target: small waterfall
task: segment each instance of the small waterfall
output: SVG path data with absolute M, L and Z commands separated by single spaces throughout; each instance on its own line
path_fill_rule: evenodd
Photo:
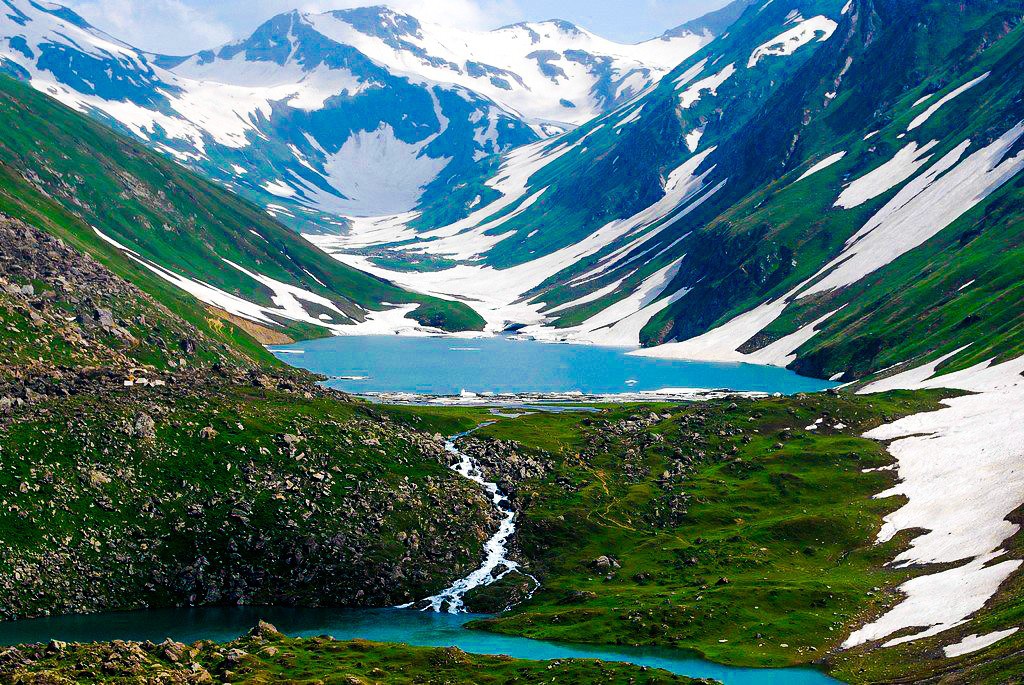
M 428 605 L 423 609 L 454 614 L 466 612 L 463 599 L 468 592 L 476 588 L 489 586 L 514 572 L 519 573 L 531 579 L 535 585 L 530 595 L 541 585 L 536 578 L 522 571 L 520 565 L 507 557 L 509 541 L 515 533 L 517 514 L 506 496 L 495 482 L 485 481 L 479 465 L 472 457 L 458 449 L 457 443 L 461 439 L 491 424 L 485 423 L 473 430 L 452 437 L 446 442 L 445 449 L 459 460 L 451 468 L 464 477 L 480 485 L 503 517 L 498 530 L 484 545 L 485 557 L 483 564 L 469 575 L 457 581 L 453 585 L 425 601 Z

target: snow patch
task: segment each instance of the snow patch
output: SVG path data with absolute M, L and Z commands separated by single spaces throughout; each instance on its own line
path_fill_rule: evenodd
M 908 184 L 847 241 L 845 249 L 814 276 L 821 279 L 799 296 L 805 297 L 850 285 L 926 242 L 983 201 L 1024 168 L 1024 150 L 1011 157 L 1006 156 L 1024 134 L 1024 120 L 990 145 L 961 160 L 970 146 L 970 141 L 965 141 Z
M 934 140 L 919 148 L 917 142 L 911 142 L 901 149 L 888 161 L 852 182 L 840 195 L 834 206 L 847 209 L 856 207 L 887 192 L 912 176 L 932 158 L 928 154 L 939 142 Z
M 705 126 L 701 126 L 689 132 L 685 137 L 685 142 L 689 151 L 692 153 L 698 149 L 700 142 L 705 130 Z
M 650 240 L 668 228 L 724 186 L 724 181 L 709 190 L 705 182 L 714 167 L 697 175 L 697 170 L 714 151 L 713 147 L 689 158 L 665 180 L 665 196 L 653 205 L 628 218 L 610 222 L 580 241 L 526 263 L 506 269 L 466 264 L 435 272 L 395 272 L 380 268 L 365 257 L 344 253 L 347 237 L 308 235 L 304 237 L 351 266 L 381 276 L 411 290 L 467 303 L 486 319 L 488 332 L 500 332 L 511 322 L 538 326 L 546 321 L 543 302 L 525 301 L 522 296 L 556 274 L 622 240 Z M 521 199 L 534 172 L 555 157 L 565 154 L 571 146 L 563 144 L 548 152 L 534 144 L 511 153 L 493 185 L 508 194 L 463 221 L 417 236 L 420 241 L 404 249 L 443 255 L 469 255 L 490 240 L 490 245 L 510 234 L 485 235 L 498 229 L 507 217 L 479 222 L 520 201 L 518 211 L 524 209 Z M 384 230 L 395 231 L 390 225 Z
M 814 165 L 806 171 L 798 178 L 796 182 L 799 182 L 835 164 L 843 159 L 847 153 L 846 151 L 841 151 L 826 158 Z
M 687 109 L 699 101 L 705 92 L 713 97 L 716 96 L 718 90 L 736 71 L 734 64 L 729 64 L 716 74 L 695 82 L 679 95 L 680 105 L 682 109 Z
M 890 442 L 889 451 L 897 460 L 900 483 L 877 497 L 904 496 L 909 501 L 887 517 L 877 540 L 884 543 L 903 530 L 926 529 L 892 562 L 900 566 L 915 564 L 954 564 L 947 570 L 917 577 L 900 586 L 905 599 L 886 614 L 852 634 L 843 645 L 847 648 L 882 639 L 914 627 L 919 631 L 884 643 L 886 647 L 935 635 L 968 622 L 970 616 L 982 609 L 1006 579 L 1022 565 L 1020 560 L 1007 558 L 1002 544 L 1018 532 L 1019 526 L 1006 519 L 1024 503 L 1024 428 L 1015 412 L 1006 409 L 1024 405 L 1024 357 L 1000 364 L 986 362 L 965 370 L 937 377 L 924 378 L 940 361 L 863 388 L 862 395 L 892 389 L 952 388 L 977 393 L 944 401 L 942 410 L 913 415 L 866 433 L 866 437 Z
M 980 651 L 1018 632 L 1019 627 L 1014 627 L 1001 631 L 997 631 L 981 636 L 974 634 L 967 636 L 960 642 L 944 647 L 944 653 L 947 658 L 952 658 Z
M 636 291 L 595 315 L 577 327 L 551 330 L 547 334 L 562 339 L 616 347 L 639 347 L 642 330 L 655 315 L 683 297 L 689 290 L 683 289 L 668 297 L 662 297 L 681 267 L 681 260 L 656 272 L 643 281 Z M 540 332 L 534 332 L 534 336 L 543 337 Z
M 836 22 L 822 15 L 818 15 L 802 21 L 792 28 L 759 46 L 752 53 L 747 64 L 747 68 L 754 68 L 762 58 L 776 56 L 785 56 L 792 55 L 799 48 L 814 41 L 825 42 L 832 36 L 838 25 Z
M 426 154 L 424 149 L 437 136 L 433 136 L 417 143 L 409 143 L 398 138 L 389 124 L 383 123 L 376 130 L 358 132 L 349 137 L 338 152 L 328 156 L 324 166 L 328 183 L 347 199 L 328 202 L 333 211 L 348 216 L 360 217 L 390 215 L 407 212 L 416 206 L 424 188 L 438 176 L 451 160 L 447 157 L 435 158 Z
M 917 128 L 925 123 L 942 107 L 946 104 L 982 82 L 991 74 L 987 72 L 975 79 L 961 86 L 948 94 L 931 106 L 925 112 L 913 119 L 907 128 L 908 132 Z

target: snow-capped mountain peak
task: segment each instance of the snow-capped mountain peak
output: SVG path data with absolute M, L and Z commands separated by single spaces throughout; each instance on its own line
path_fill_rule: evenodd
M 618 44 L 563 21 L 528 22 L 482 32 L 431 23 L 381 5 L 314 14 L 295 10 L 270 18 L 244 39 L 186 57 L 153 56 L 106 35 L 66 8 L 24 0 L 0 0 L 0 69 L 75 108 L 98 117 L 263 204 L 272 213 L 297 227 L 338 223 L 328 215 L 363 216 L 399 213 L 417 208 L 433 190 L 440 192 L 477 173 L 478 160 L 573 128 L 616 107 L 659 80 L 669 70 L 712 39 L 710 32 L 679 31 L 638 45 Z
M 270 19 L 246 40 L 232 43 L 212 52 L 201 53 L 171 67 L 175 73 L 195 79 L 230 82 L 238 70 L 218 63 L 229 61 L 271 61 L 283 67 L 292 61 L 308 71 L 344 51 L 354 50 L 394 74 L 417 82 L 461 86 L 487 97 L 509 111 L 520 114 L 542 134 L 541 123 L 575 127 L 631 98 L 711 39 L 711 35 L 686 32 L 633 45 L 620 44 L 599 37 L 566 21 L 522 22 L 491 31 L 473 31 L 424 22 L 383 5 L 315 14 L 292 12 Z
M 710 36 L 688 34 L 669 39 L 658 39 L 635 45 L 619 44 L 597 36 L 570 23 L 558 20 L 521 23 L 491 31 L 471 31 L 418 22 L 407 16 L 393 24 L 408 30 L 395 41 L 365 32 L 354 18 L 361 15 L 347 10 L 311 18 L 315 26 L 323 34 L 354 47 L 397 72 L 438 82 L 461 85 L 483 94 L 534 123 L 553 122 L 577 126 L 633 96 L 710 40 Z

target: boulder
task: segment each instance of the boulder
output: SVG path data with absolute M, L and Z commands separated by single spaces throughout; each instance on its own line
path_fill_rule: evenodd
M 101 327 L 110 329 L 115 326 L 115 321 L 112 313 L 110 310 L 102 308 L 97 308 L 94 314 L 94 317 Z
M 606 555 L 602 555 L 591 562 L 590 566 L 595 569 L 601 571 L 605 571 L 613 569 L 617 569 L 621 567 L 620 563 L 615 559 Z
M 132 434 L 141 440 L 153 440 L 156 436 L 156 425 L 154 419 L 149 415 L 144 412 L 140 412 L 135 418 L 132 428 Z

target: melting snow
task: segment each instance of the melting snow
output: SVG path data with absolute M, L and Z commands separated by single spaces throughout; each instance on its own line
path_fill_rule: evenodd
M 677 89 L 682 88 L 699 75 L 704 69 L 709 59 L 705 58 L 688 69 L 674 80 L 674 83 L 677 87 Z
M 705 126 L 700 126 L 686 134 L 685 139 L 687 147 L 691 153 L 696 152 L 699 146 L 700 141 L 703 136 L 705 130 Z
M 645 105 L 641 105 L 635 108 L 631 113 L 614 125 L 614 129 L 619 129 L 629 124 L 639 120 Z
M 782 315 L 795 290 L 777 300 L 765 303 L 702 335 L 684 341 L 664 344 L 656 347 L 639 350 L 630 354 L 644 357 L 720 362 L 739 362 L 786 367 L 795 360 L 797 350 L 812 339 L 822 324 L 836 314 L 839 310 L 827 314 L 796 331 L 757 351 L 748 354 L 739 352 L 741 347 Z
M 554 337 L 609 346 L 636 347 L 640 346 L 640 332 L 655 315 L 685 295 L 688 291 L 684 289 L 668 297 L 661 297 L 678 272 L 682 263 L 677 262 L 660 270 L 644 280 L 636 291 L 603 310 L 579 326 L 572 328 L 530 332 L 538 337 Z
M 917 142 L 911 142 L 897 152 L 890 160 L 852 182 L 841 194 L 835 204 L 836 207 L 848 209 L 858 206 L 887 192 L 912 176 L 932 158 L 926 154 L 937 145 L 939 141 L 931 141 L 919 149 Z
M 698 175 L 695 171 L 715 149 L 710 148 L 687 160 L 670 174 L 665 184 L 665 195 L 661 200 L 631 217 L 610 222 L 578 242 L 524 264 L 506 269 L 464 264 L 438 272 L 395 272 L 380 268 L 364 257 L 337 253 L 345 244 L 346 238 L 310 235 L 306 237 L 345 263 L 385 278 L 416 291 L 468 303 L 486 319 L 491 332 L 501 331 L 508 323 L 539 324 L 544 322 L 543 303 L 522 301 L 522 296 L 556 274 L 618 241 L 636 236 L 636 241 L 649 240 L 699 205 L 723 186 L 724 182 L 708 190 L 705 183 L 713 168 Z M 482 217 L 487 217 L 519 200 L 526 191 L 530 176 L 552 158 L 565 153 L 570 147 L 562 144 L 545 155 L 542 146 L 533 145 L 516 151 L 510 155 L 495 184 L 509 193 L 474 215 L 460 222 L 419 236 L 424 242 L 405 249 L 420 249 L 435 254 L 468 253 L 467 241 L 475 241 L 486 231 L 499 228 L 503 222 L 500 218 L 475 226 Z M 495 237 L 483 236 L 492 242 Z
M 798 178 L 796 182 L 802 181 L 816 173 L 829 167 L 842 160 L 847 155 L 846 151 L 841 151 L 826 158 L 814 165 Z
M 716 97 L 718 89 L 736 72 L 734 64 L 729 64 L 716 74 L 695 82 L 679 95 L 680 105 L 683 109 L 687 109 L 700 100 L 703 93 L 707 93 Z
M 286 198 L 294 197 L 296 193 L 294 189 L 286 183 L 282 181 L 276 181 L 272 182 L 268 181 L 260 186 L 267 192 L 277 197 Z
M 635 271 L 630 273 L 626 276 L 600 289 L 577 299 L 555 307 L 545 312 L 548 315 L 552 315 L 592 302 L 599 300 L 607 296 L 617 292 L 622 285 Z
M 948 94 L 931 106 L 924 112 L 913 120 L 907 127 L 907 132 L 915 129 L 927 122 L 938 110 L 946 104 L 960 95 L 974 87 L 983 81 L 989 76 L 990 72 L 986 73 L 956 89 Z
M 966 370 L 934 378 L 926 377 L 942 360 L 871 385 L 860 391 L 867 394 L 895 388 L 953 388 L 978 393 L 943 401 L 944 409 L 911 416 L 866 433 L 866 437 L 890 442 L 889 451 L 897 460 L 900 483 L 877 497 L 904 496 L 909 502 L 888 516 L 878 538 L 883 543 L 902 531 L 925 529 L 893 563 L 902 566 L 914 564 L 952 564 L 953 568 L 912 579 L 900 587 L 905 599 L 886 614 L 852 634 L 843 645 L 848 648 L 888 637 L 914 627 L 918 631 L 883 643 L 889 646 L 935 635 L 965 623 L 990 600 L 1003 582 L 1022 565 L 1020 560 L 1008 558 L 1002 544 L 1018 532 L 1019 526 L 1006 519 L 1024 503 L 1024 431 L 1018 414 L 1010 408 L 1024 406 L 1024 358 L 1000 364 L 986 362 Z
M 804 20 L 792 28 L 759 46 L 753 51 L 747 65 L 748 69 L 755 67 L 762 58 L 772 56 L 787 56 L 795 53 L 797 49 L 815 40 L 819 42 L 825 42 L 831 37 L 838 26 L 836 22 L 822 15 L 818 15 L 809 19 Z
M 957 657 L 976 652 L 986 648 L 1018 632 L 1019 627 L 1014 627 L 1009 629 L 994 632 L 981 636 L 974 634 L 968 636 L 958 643 L 944 647 L 944 653 L 947 658 Z
M 908 184 L 849 240 L 841 254 L 819 271 L 821 280 L 802 293 L 802 297 L 850 285 L 926 242 L 980 203 L 1024 168 L 1024 150 L 1011 157 L 1006 156 L 1024 133 L 1024 122 L 1021 122 L 987 147 L 980 149 L 961 161 L 971 142 L 965 141 Z
M 917 100 L 911 105 L 911 109 L 915 108 L 925 102 L 934 97 L 935 93 L 931 93 L 922 97 Z
M 129 258 L 202 302 L 251 321 L 273 327 L 279 326 L 279 318 L 316 325 L 338 335 L 378 335 L 400 333 L 406 335 L 429 335 L 437 332 L 426 328 L 408 316 L 419 308 L 419 304 L 397 305 L 384 305 L 391 308 L 381 311 L 367 311 L 365 321 L 355 323 L 329 299 L 309 291 L 248 270 L 228 260 L 223 261 L 271 291 L 273 306 L 259 305 L 200 281 L 177 274 L 144 258 L 134 251 L 94 227 L 96 234 L 105 241 L 125 253 Z M 313 304 L 337 313 L 334 319 L 340 323 L 329 323 L 318 315 L 314 317 L 304 308 L 303 303 Z
M 447 157 L 433 158 L 423 151 L 437 136 L 428 137 L 424 142 L 408 143 L 398 138 L 389 124 L 382 123 L 376 131 L 361 131 L 350 136 L 338 152 L 327 157 L 325 168 L 327 181 L 347 199 L 324 203 L 334 211 L 347 216 L 378 216 L 407 212 L 415 207 L 425 186 L 435 179 L 451 160 Z

